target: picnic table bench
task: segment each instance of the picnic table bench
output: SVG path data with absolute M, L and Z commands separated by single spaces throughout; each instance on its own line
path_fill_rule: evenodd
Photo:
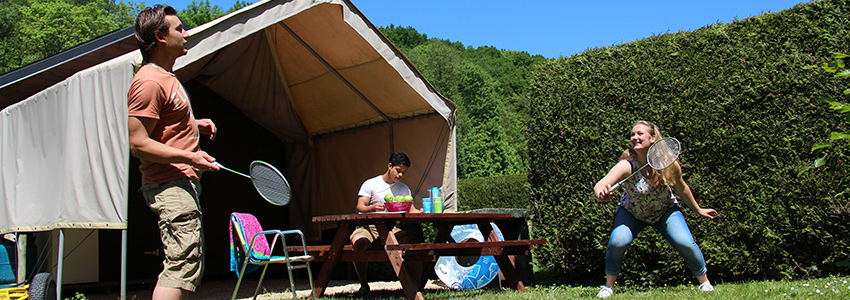
M 388 262 L 385 250 L 402 251 L 405 258 L 417 261 L 426 261 L 435 262 L 439 256 L 490 256 L 513 255 L 527 255 L 534 245 L 544 244 L 546 240 L 514 240 L 512 241 L 486 242 L 440 243 L 430 243 L 408 244 L 389 245 L 382 249 L 355 251 L 352 245 L 345 245 L 342 250 L 342 255 L 339 260 L 345 262 Z M 330 244 L 320 246 L 307 246 L 307 253 L 314 257 L 313 261 L 320 262 L 327 261 L 331 248 Z M 287 251 L 298 253 L 304 250 L 302 246 L 290 246 Z

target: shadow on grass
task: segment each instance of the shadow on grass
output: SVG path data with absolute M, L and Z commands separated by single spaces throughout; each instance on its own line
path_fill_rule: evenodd
M 472 297 L 477 297 L 489 294 L 495 295 L 503 291 L 496 289 L 481 289 L 479 290 L 427 290 L 423 292 L 423 296 L 428 299 L 466 299 Z M 381 290 L 379 291 L 375 291 L 362 295 L 353 293 L 349 294 L 336 294 L 331 297 L 334 299 L 362 299 L 366 300 L 379 299 L 406 299 L 404 292 L 400 290 L 393 291 Z

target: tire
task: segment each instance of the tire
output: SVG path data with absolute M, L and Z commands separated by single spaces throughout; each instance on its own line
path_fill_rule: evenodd
M 37 300 L 52 300 L 57 299 L 56 292 L 56 285 L 54 279 L 50 273 L 40 273 L 36 274 L 31 283 L 29 289 L 29 295 L 28 299 Z

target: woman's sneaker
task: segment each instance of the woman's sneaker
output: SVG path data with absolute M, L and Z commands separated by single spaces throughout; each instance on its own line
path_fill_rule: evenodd
M 714 287 L 707 281 L 699 285 L 699 287 L 700 291 L 705 292 L 710 292 L 714 291 Z
M 597 294 L 596 297 L 599 298 L 608 298 L 613 295 L 613 289 L 609 287 L 603 285 L 600 290 Z

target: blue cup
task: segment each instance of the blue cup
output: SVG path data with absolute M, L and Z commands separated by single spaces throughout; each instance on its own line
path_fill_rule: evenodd
M 432 200 L 431 198 L 423 198 L 422 202 L 424 213 L 433 213 L 433 209 Z

